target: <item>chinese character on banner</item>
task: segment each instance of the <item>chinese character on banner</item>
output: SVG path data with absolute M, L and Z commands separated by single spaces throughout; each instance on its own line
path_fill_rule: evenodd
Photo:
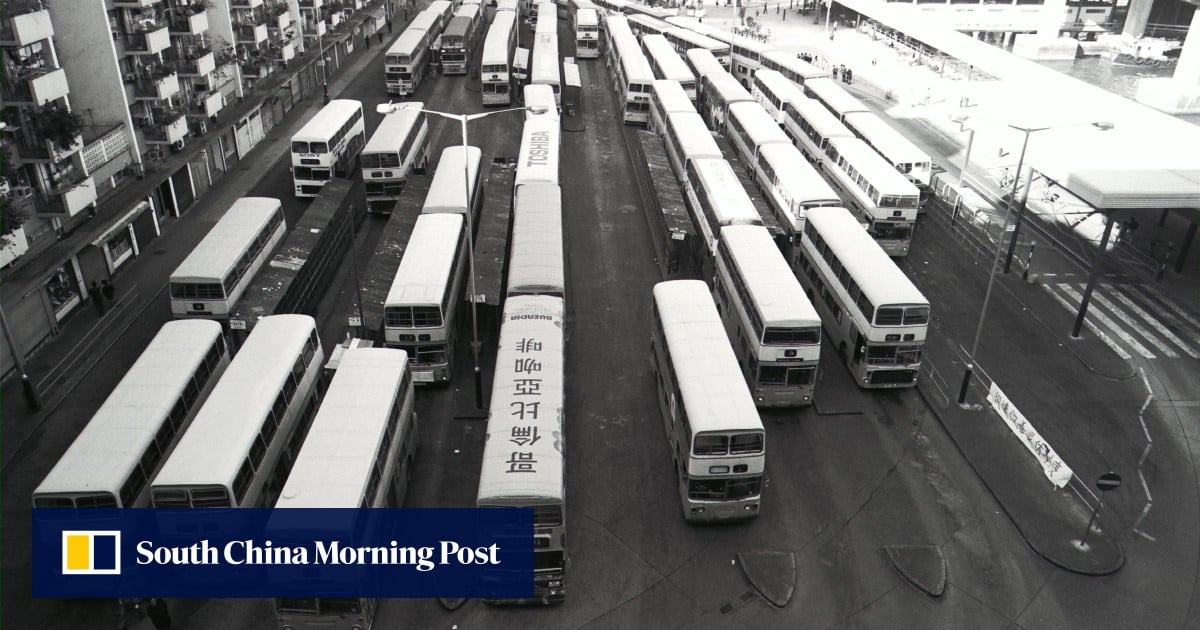
M 516 409 L 510 414 L 523 420 L 527 419 L 538 420 L 538 409 L 541 402 L 525 402 L 517 401 L 509 404 Z
M 519 373 L 532 373 L 541 371 L 541 363 L 532 358 L 515 358 L 514 372 Z
M 510 441 L 520 446 L 530 446 L 536 443 L 540 439 L 536 426 L 527 426 L 523 427 L 512 427 Z
M 517 351 L 523 353 L 542 351 L 542 342 L 527 338 L 523 338 L 516 343 Z
M 533 465 L 537 463 L 532 452 L 528 453 L 520 452 L 513 452 L 507 461 L 509 468 L 505 473 L 531 473 L 536 472 Z
M 513 382 L 515 390 L 515 395 L 539 395 L 540 391 L 540 384 L 543 379 L 515 379 Z

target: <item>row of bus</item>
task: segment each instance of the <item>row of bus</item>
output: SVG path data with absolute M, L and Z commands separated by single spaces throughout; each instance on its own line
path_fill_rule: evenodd
M 478 2 L 460 4 L 449 0 L 434 0 L 428 7 L 415 16 L 385 54 L 385 84 L 387 93 L 402 96 L 410 95 L 415 92 L 424 78 L 430 74 L 432 65 L 437 62 L 438 46 L 444 44 L 443 35 L 457 19 L 457 23 L 452 32 L 455 48 L 451 51 L 452 67 L 460 73 L 465 73 L 470 51 L 465 50 L 485 17 Z

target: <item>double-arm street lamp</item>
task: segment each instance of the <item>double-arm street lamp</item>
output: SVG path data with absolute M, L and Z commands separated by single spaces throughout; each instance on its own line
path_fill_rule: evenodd
M 471 296 L 472 340 L 470 344 L 473 358 L 476 409 L 483 409 L 483 389 L 480 356 L 481 345 L 478 332 L 477 309 L 478 294 L 476 290 L 473 214 L 471 199 L 471 187 L 470 164 L 466 158 L 469 150 L 468 137 L 468 122 L 494 115 L 520 111 L 528 111 L 535 114 L 545 113 L 546 107 L 519 107 L 473 114 L 453 114 L 420 108 L 404 103 L 389 103 L 377 105 L 376 111 L 381 114 L 389 114 L 406 109 L 415 109 L 428 114 L 459 121 L 461 130 L 464 171 L 464 200 L 466 207 L 466 222 L 469 264 L 469 280 Z

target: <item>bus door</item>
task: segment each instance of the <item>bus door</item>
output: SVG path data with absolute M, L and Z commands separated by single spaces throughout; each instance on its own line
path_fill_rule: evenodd
M 863 358 L 865 350 L 865 340 L 862 334 L 858 331 L 857 327 L 852 324 L 851 328 L 854 341 L 854 346 L 853 363 L 857 364 L 861 362 Z

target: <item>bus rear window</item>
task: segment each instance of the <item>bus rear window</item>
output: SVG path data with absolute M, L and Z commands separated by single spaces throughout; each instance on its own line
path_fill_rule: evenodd
M 909 307 L 904 310 L 904 325 L 910 325 L 927 324 L 929 319 L 929 307 Z
M 730 454 L 742 454 L 761 453 L 763 450 L 763 434 L 756 432 L 731 436 L 730 449 Z
M 324 598 L 319 600 L 319 605 L 320 613 L 324 615 L 339 614 L 357 614 L 361 613 L 361 600 L 348 598 Z
M 323 142 L 314 142 L 310 143 L 311 153 L 325 153 L 329 152 L 327 143 Z
M 698 456 L 709 455 L 724 455 L 728 453 L 728 436 L 722 435 L 699 435 L 694 438 L 693 447 L 693 454 Z
M 814 345 L 820 343 L 820 327 L 790 328 L 767 327 L 764 332 L 762 343 L 766 345 Z
M 276 600 L 276 611 L 285 612 L 307 614 L 316 614 L 318 610 L 317 600 L 310 598 L 281 598 Z
M 38 497 L 34 499 L 34 508 L 74 508 L 74 503 L 70 498 L 60 497 L 50 497 L 44 498 Z
M 297 141 L 293 141 L 292 144 L 292 149 L 291 149 L 293 153 L 309 153 L 309 145 L 307 142 Z
M 420 307 L 393 307 L 385 310 L 385 326 L 397 328 L 429 328 L 441 326 L 442 322 L 440 307 L 434 306 L 424 306 Z
M 880 307 L 876 312 L 874 324 L 878 326 L 895 326 L 903 324 L 904 309 L 897 307 Z

